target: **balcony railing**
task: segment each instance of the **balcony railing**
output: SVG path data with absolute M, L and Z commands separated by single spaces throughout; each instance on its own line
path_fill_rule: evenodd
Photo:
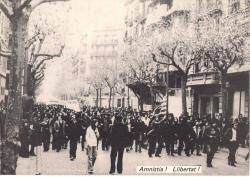
M 208 72 L 200 73 L 190 74 L 188 77 L 187 85 L 189 86 L 200 85 L 215 84 L 219 84 L 220 82 L 220 76 L 218 72 L 214 71 L 212 72 Z

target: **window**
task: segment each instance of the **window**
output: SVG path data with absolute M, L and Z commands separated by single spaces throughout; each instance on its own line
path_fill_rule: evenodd
M 200 63 L 198 63 L 194 65 L 194 73 L 198 73 L 202 70 L 201 69 Z
M 240 9 L 240 1 L 238 0 L 230 0 L 230 6 L 231 10 L 230 8 L 230 13 L 237 13 Z
M 121 107 L 121 99 L 117 99 L 117 107 Z

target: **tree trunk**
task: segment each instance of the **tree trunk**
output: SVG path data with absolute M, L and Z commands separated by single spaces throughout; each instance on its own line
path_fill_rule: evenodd
M 102 89 L 100 87 L 100 107 L 102 107 Z
M 111 108 L 111 104 L 112 94 L 112 88 L 110 88 L 109 94 L 109 98 L 108 102 L 109 106 L 109 110 Z
M 187 106 L 186 95 L 186 91 L 187 77 L 188 76 L 184 75 L 181 77 L 181 84 L 182 98 L 182 111 L 183 115 L 187 115 Z
M 115 105 L 115 94 L 113 89 L 112 94 L 112 106 L 114 109 Z
M 99 89 L 96 89 L 96 107 L 98 107 L 99 99 Z
M 1 174 L 15 175 L 16 171 L 19 145 L 19 127 L 21 122 L 22 114 L 22 87 L 23 79 L 22 75 L 24 67 L 25 49 L 25 43 L 24 30 L 26 32 L 27 24 L 20 13 L 18 17 L 17 15 L 11 22 L 11 28 L 12 32 L 11 41 L 11 47 L 12 55 L 10 59 L 10 70 L 9 79 L 8 94 L 7 109 L 7 113 L 5 123 L 5 130 L 2 143 L 1 170 Z
M 150 87 L 150 92 L 151 100 L 152 110 L 154 110 L 155 106 L 155 102 L 153 88 L 151 84 Z
M 227 77 L 227 72 L 222 72 L 220 73 L 221 75 L 221 96 L 222 112 L 222 116 L 226 118 L 227 115 L 228 117 L 227 112 L 227 91 L 226 87 Z
M 35 73 L 32 73 L 31 70 L 32 66 L 30 65 L 29 64 L 26 68 L 26 72 L 27 74 L 26 79 L 26 83 L 24 84 L 26 88 L 26 93 L 23 95 L 27 98 L 22 100 L 24 101 L 23 105 L 23 111 L 24 119 L 30 122 L 33 109 L 34 104 L 34 99 L 33 99 L 35 95 Z M 31 101 L 32 99 L 33 101 Z
M 127 95 L 128 93 L 127 98 L 127 107 L 130 108 L 130 96 L 129 87 L 126 88 L 128 88 Z
M 144 110 L 143 105 L 144 99 L 143 101 L 144 96 L 143 98 L 143 93 L 142 89 L 140 90 L 139 101 L 140 111 L 143 112 L 143 108 Z
M 143 108 L 144 110 L 143 105 L 143 97 L 140 97 L 139 101 L 140 107 L 140 112 L 143 112 Z

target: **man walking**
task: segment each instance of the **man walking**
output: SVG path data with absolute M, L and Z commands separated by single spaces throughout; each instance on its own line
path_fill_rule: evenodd
M 86 134 L 86 138 L 85 136 L 87 148 L 88 162 L 88 174 L 93 174 L 93 168 L 96 160 L 97 154 L 97 140 L 99 136 L 99 134 L 98 129 L 97 129 L 94 121 L 93 120 L 88 128 L 87 127 Z
M 212 167 L 212 160 L 219 144 L 219 134 L 220 136 L 219 130 L 216 125 L 216 122 L 211 122 L 209 126 L 205 129 L 204 136 L 204 140 L 208 148 L 207 149 L 207 167 L 211 168 Z
M 117 168 L 117 172 L 120 174 L 122 173 L 123 167 L 122 160 L 123 162 L 123 157 L 124 149 L 128 144 L 128 127 L 124 124 L 122 122 L 122 116 L 117 116 L 114 122 L 114 124 L 111 131 L 111 155 L 110 153 L 111 161 L 111 165 L 110 172 L 108 173 L 112 174 L 115 173 L 116 165 L 116 158 L 118 154 Z
M 239 145 L 239 140 L 237 128 L 237 123 L 235 123 L 234 122 L 233 127 L 227 129 L 225 133 L 225 136 L 228 143 L 229 154 L 228 159 L 228 165 L 235 167 L 236 167 L 235 162 L 236 162 L 235 159 L 235 155 Z
M 73 115 L 72 120 L 70 123 L 69 132 L 70 149 L 70 160 L 73 161 L 76 159 L 77 144 L 77 140 L 78 141 L 80 137 L 78 129 L 76 120 L 74 116 Z

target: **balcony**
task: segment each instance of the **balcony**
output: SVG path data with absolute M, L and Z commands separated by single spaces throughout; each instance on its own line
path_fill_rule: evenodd
M 223 6 L 221 0 L 215 0 L 211 1 L 205 8 L 204 4 L 199 4 L 199 6 L 197 10 L 198 10 L 198 15 L 201 16 L 206 16 L 208 14 L 211 16 L 218 14 L 220 14 L 221 15 L 223 10 Z
M 218 72 L 213 71 L 211 72 L 206 72 L 202 73 L 190 74 L 188 77 L 187 86 L 192 86 L 205 85 L 216 84 L 220 84 L 220 76 Z
M 221 15 L 222 13 L 222 5 L 221 1 L 217 1 L 217 2 L 213 4 L 207 8 L 208 14 L 212 15 L 219 14 Z
M 146 23 L 146 26 L 149 26 L 156 23 L 160 22 L 161 20 L 171 18 L 176 15 L 179 16 L 179 15 L 183 15 L 183 13 L 185 13 L 189 12 L 194 8 L 192 3 L 188 2 L 189 1 L 185 1 L 181 0 L 183 1 L 173 1 L 173 5 L 171 6 L 170 6 L 167 4 L 161 4 L 156 7 L 150 14 L 149 12 Z

